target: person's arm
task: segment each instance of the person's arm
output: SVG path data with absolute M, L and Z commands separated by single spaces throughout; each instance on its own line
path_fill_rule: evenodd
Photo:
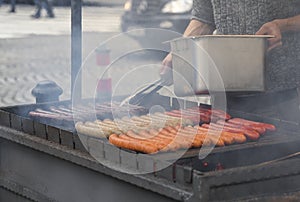
M 300 15 L 295 16 L 290 18 L 282 19 L 275 20 L 275 21 L 278 25 L 279 27 L 282 31 L 283 32 L 300 32 Z
M 207 35 L 212 34 L 215 28 L 211 25 L 206 23 L 204 23 L 198 20 L 194 19 L 192 19 L 186 29 L 183 35 L 185 37 L 196 36 L 203 35 Z
M 187 37 L 212 34 L 215 28 L 215 26 L 213 14 L 213 8 L 211 0 L 194 0 L 193 3 L 192 18 L 183 35 L 183 37 Z M 162 66 L 160 70 L 160 74 L 162 79 L 165 83 L 166 85 L 170 85 L 172 82 L 172 69 L 171 71 L 172 65 L 172 57 L 171 53 L 169 53 L 162 62 Z
M 214 30 L 214 25 L 213 8 L 211 0 L 194 0 L 193 3 L 192 16 L 193 16 L 183 35 L 184 37 L 195 36 L 210 34 L 212 34 Z M 165 68 L 164 67 L 172 67 L 172 58 L 171 54 L 168 54 L 166 58 L 162 61 L 163 68 L 161 70 L 161 74 L 164 73 Z
M 274 35 L 275 37 L 268 40 L 269 41 L 269 45 L 268 50 L 269 51 L 277 47 L 283 46 L 282 45 L 282 34 L 288 32 L 300 32 L 300 15 L 298 15 L 293 17 L 284 19 L 277 19 L 273 21 L 269 22 L 265 24 L 260 28 L 256 34 L 259 35 Z
M 195 19 L 192 19 L 186 29 L 183 35 L 185 37 L 195 36 L 204 35 L 208 35 L 213 33 L 214 29 L 215 28 L 211 25 L 207 24 Z M 171 68 L 172 66 L 172 55 L 170 52 L 165 58 L 162 63 L 163 67 L 167 67 L 161 69 L 161 74 L 164 74 L 164 71 L 166 71 L 166 68 L 169 67 Z

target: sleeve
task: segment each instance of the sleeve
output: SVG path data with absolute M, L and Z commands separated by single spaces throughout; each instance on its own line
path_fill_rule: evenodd
M 294 0 L 293 5 L 292 5 L 297 11 L 297 15 L 299 15 L 300 13 L 300 1 L 298 0 Z
M 211 24 L 209 25 L 213 25 L 215 24 L 214 21 L 213 9 L 211 0 L 194 0 L 193 3 L 192 15 L 192 19 L 196 19 L 204 23 Z

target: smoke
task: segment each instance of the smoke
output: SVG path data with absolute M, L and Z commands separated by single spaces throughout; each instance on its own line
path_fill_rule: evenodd
M 260 93 L 245 94 L 243 95 L 227 94 L 228 100 L 228 107 L 233 110 L 247 112 L 247 113 L 256 114 L 260 116 L 265 117 L 299 123 L 300 112 L 299 109 L 299 96 L 296 88 L 289 90 L 276 92 Z
M 139 90 L 149 85 L 158 79 L 161 66 L 161 60 L 169 51 L 168 45 L 164 44 L 165 40 L 169 40 L 174 38 L 178 38 L 181 34 L 165 30 L 157 29 L 144 29 L 140 30 L 135 30 L 115 36 L 97 46 L 96 50 L 92 51 L 84 62 L 79 75 L 82 75 L 82 82 L 76 82 L 73 91 L 80 89 L 83 93 L 83 98 L 87 100 L 93 99 L 95 113 L 94 111 L 91 121 L 97 119 L 96 107 L 98 103 L 106 99 L 100 96 L 99 87 L 99 81 L 111 81 L 111 96 L 108 100 L 112 104 L 119 102 L 125 97 L 133 94 Z M 130 119 L 135 118 L 131 113 L 129 109 L 123 111 L 117 108 L 112 111 L 112 117 L 104 117 L 100 118 L 105 121 L 100 122 L 101 133 L 103 137 L 108 135 L 111 126 L 116 133 L 130 130 L 133 136 L 135 131 L 142 131 L 154 127 L 163 128 L 168 120 L 163 120 L 159 121 L 155 119 L 156 114 L 170 110 L 170 106 L 164 105 L 162 101 L 153 99 L 147 102 L 147 108 L 150 112 L 149 123 L 142 126 L 138 125 Z M 189 40 L 193 47 L 198 48 L 200 52 L 207 56 L 209 62 L 207 67 L 203 67 L 202 70 L 206 70 L 215 74 L 215 84 L 220 90 L 222 87 L 222 80 L 219 76 L 218 71 L 208 54 L 191 40 Z M 194 94 L 193 88 L 187 79 L 183 77 L 181 72 L 174 69 L 173 74 L 178 79 L 180 79 L 185 88 L 189 93 L 190 99 L 197 103 L 199 100 Z M 181 68 L 192 68 L 196 73 L 195 77 L 202 75 L 198 68 L 192 65 L 196 65 L 189 56 L 185 55 L 183 51 L 174 55 L 188 64 Z M 204 158 L 211 152 L 215 145 L 211 145 L 200 149 L 199 158 Z M 178 99 L 172 88 L 164 87 L 161 92 L 167 94 L 170 98 Z M 182 156 L 186 151 L 188 147 L 184 147 L 186 148 L 174 153 L 173 160 L 174 162 Z M 89 125 L 94 123 L 82 123 L 80 117 L 80 113 L 74 116 L 75 123 L 78 122 L 79 126 Z M 81 105 L 89 105 L 89 102 L 84 102 L 81 100 L 75 100 L 73 96 L 73 109 L 77 108 L 78 102 Z M 143 170 L 139 170 L 138 173 L 146 173 L 153 172 L 153 168 L 145 166 Z M 169 162 L 168 165 L 161 163 L 157 164 L 155 169 L 160 170 L 165 168 L 173 162 Z M 178 109 L 186 109 L 186 102 L 176 102 L 179 104 Z M 123 172 L 138 172 L 135 170 L 129 171 L 121 166 L 117 169 Z M 98 162 L 106 165 L 106 161 L 99 157 Z M 179 141 L 181 132 L 179 131 L 174 141 Z M 109 129 L 105 122 L 106 118 L 111 119 L 106 123 L 110 123 Z M 110 62 L 109 64 L 99 61 L 99 58 Z M 96 55 L 110 53 L 109 59 L 104 55 Z M 208 78 L 204 77 L 203 81 L 208 84 Z M 193 137 L 184 140 L 192 142 Z M 197 123 L 201 122 L 198 115 L 198 121 L 194 120 Z M 181 121 L 180 126 L 184 122 L 181 116 Z M 142 31 L 143 37 L 138 37 Z M 138 46 L 135 40 L 140 40 Z M 209 131 L 209 135 L 218 135 L 215 133 L 211 134 Z M 142 158 L 148 158 L 147 154 Z M 147 99 L 151 99 L 150 95 Z M 223 104 L 227 102 L 220 102 Z M 214 117 L 214 110 L 212 115 Z M 132 158 L 135 158 L 133 154 Z

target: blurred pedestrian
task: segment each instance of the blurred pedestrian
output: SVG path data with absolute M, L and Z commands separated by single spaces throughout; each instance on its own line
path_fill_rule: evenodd
M 41 11 L 44 4 L 44 6 L 47 12 L 47 17 L 52 18 L 54 18 L 55 17 L 53 12 L 52 1 L 53 0 L 35 0 L 36 9 L 37 9 L 35 14 L 31 15 L 31 17 L 36 18 L 40 18 L 41 16 Z
M 12 0 L 10 1 L 11 5 L 11 9 L 7 12 L 14 13 L 16 12 L 16 0 Z M 0 0 L 0 8 L 2 6 L 3 2 L 3 0 Z
M 11 13 L 15 13 L 16 11 L 16 0 L 12 0 L 10 1 L 11 5 L 11 9 L 8 11 Z

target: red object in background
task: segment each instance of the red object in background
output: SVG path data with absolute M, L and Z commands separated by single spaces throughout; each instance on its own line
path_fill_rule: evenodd
M 101 79 L 98 80 L 97 89 L 97 97 L 98 99 L 109 98 L 112 96 L 112 79 L 108 77 L 108 72 L 106 72 Z M 100 46 L 102 47 L 98 47 L 95 52 L 96 52 L 96 60 L 97 66 L 106 66 L 110 64 L 110 50 L 105 47 L 106 46 Z
M 110 78 L 106 78 L 104 79 L 98 80 L 97 91 L 97 98 L 107 98 L 112 96 L 112 79 Z
M 97 49 L 96 52 L 96 62 L 98 66 L 102 66 L 110 64 L 110 50 L 109 50 L 105 48 L 101 49 Z

